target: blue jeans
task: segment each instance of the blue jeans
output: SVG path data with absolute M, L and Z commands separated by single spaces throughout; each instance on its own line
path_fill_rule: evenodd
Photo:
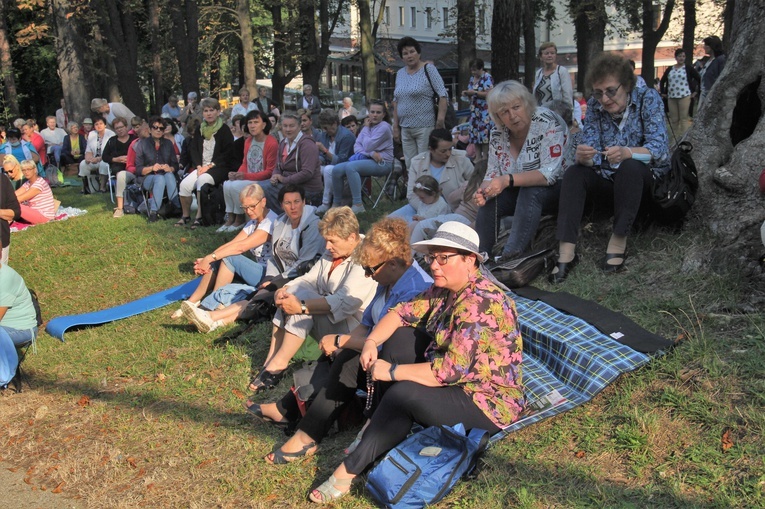
M 30 329 L 20 330 L 5 326 L 0 326 L 10 337 L 14 344 L 14 345 L 19 346 L 33 341 L 37 337 L 38 329 L 36 326 Z
M 178 205 L 178 190 L 175 176 L 173 172 L 168 172 L 163 174 L 149 174 L 144 180 L 143 185 L 143 189 L 152 192 L 152 197 L 150 201 L 150 212 L 157 212 L 161 205 L 164 194 L 167 193 L 168 200 Z
M 393 168 L 393 162 L 391 161 L 380 164 L 371 159 L 363 159 L 365 160 L 350 161 L 336 165 L 332 168 L 333 191 L 335 204 L 339 206 L 343 193 L 343 177 L 347 178 L 352 197 L 352 201 L 353 205 L 362 204 L 361 177 L 389 175 Z
M 507 188 L 495 198 L 488 201 L 484 206 L 479 208 L 476 221 L 476 230 L 479 235 L 480 242 L 479 251 L 491 254 L 497 236 L 500 219 L 507 216 L 513 216 L 513 222 L 508 239 L 502 251 L 502 255 L 521 254 L 528 249 L 535 235 L 542 215 L 553 214 L 557 211 L 557 207 L 560 190 L 560 181 L 551 186 L 542 186 Z
M 203 308 L 213 310 L 217 308 L 219 304 L 229 305 L 244 299 L 251 293 L 255 291 L 257 286 L 261 281 L 265 272 L 265 266 L 241 254 L 224 258 L 219 262 L 213 264 L 213 270 L 217 270 L 220 263 L 225 264 L 230 271 L 245 282 L 247 287 L 253 289 L 242 288 L 246 285 L 231 284 L 225 286 L 209 295 L 202 300 L 200 304 Z M 224 289 L 228 289 L 222 292 L 220 291 Z
M 216 290 L 202 300 L 200 305 L 203 309 L 210 310 L 216 310 L 221 306 L 226 307 L 246 299 L 258 289 L 256 287 L 245 284 L 231 283 Z
M 405 219 L 408 222 L 412 222 L 413 218 L 417 213 L 416 209 L 410 204 L 406 204 L 400 208 L 390 213 L 387 217 L 393 217 Z

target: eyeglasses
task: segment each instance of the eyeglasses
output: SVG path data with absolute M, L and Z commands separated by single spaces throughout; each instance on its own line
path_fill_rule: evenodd
M 150 127 L 155 130 L 164 130 L 165 128 L 164 126 L 160 125 L 154 125 Z
M 249 212 L 251 210 L 255 210 L 258 205 L 260 202 L 259 200 L 259 202 L 253 205 L 242 205 L 242 207 L 245 212 Z
M 603 97 L 604 93 L 608 98 L 613 99 L 622 85 L 620 85 L 614 88 L 608 88 L 604 91 L 597 90 L 593 91 L 593 96 L 596 100 L 600 101 Z
M 435 261 L 442 266 L 447 264 L 449 259 L 453 257 L 457 256 L 461 253 L 443 254 L 427 254 L 423 256 L 427 264 L 430 265 Z
M 387 260 L 383 262 L 371 267 L 369 266 L 362 266 L 363 269 L 366 277 L 371 277 L 375 275 L 381 267 L 387 263 Z

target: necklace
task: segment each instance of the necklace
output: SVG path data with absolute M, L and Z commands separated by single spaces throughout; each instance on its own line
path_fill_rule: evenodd
M 375 385 L 372 376 L 371 370 L 366 372 L 366 379 L 367 395 L 365 407 L 365 411 L 371 410 L 373 400 Z

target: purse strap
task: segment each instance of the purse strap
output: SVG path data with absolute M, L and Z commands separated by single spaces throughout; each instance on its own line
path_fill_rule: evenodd
M 424 71 L 429 84 L 433 94 L 434 103 L 438 101 L 438 96 L 436 91 L 433 85 L 427 69 L 428 64 L 426 63 L 424 66 Z

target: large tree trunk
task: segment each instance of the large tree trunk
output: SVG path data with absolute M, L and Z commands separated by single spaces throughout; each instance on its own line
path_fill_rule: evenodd
M 606 25 L 608 20 L 603 0 L 569 0 L 568 5 L 569 13 L 574 20 L 575 32 L 575 37 L 577 44 L 577 63 L 578 67 L 577 84 L 577 90 L 585 92 L 585 77 L 590 62 L 603 51 Z
M 255 65 L 255 55 L 254 42 L 252 32 L 252 27 L 249 8 L 249 0 L 237 0 L 236 7 L 237 16 L 240 27 L 241 47 L 242 47 L 244 71 L 244 79 L 246 87 L 250 90 L 251 95 L 254 99 L 257 94 L 257 89 Z
M 697 24 L 696 17 L 696 0 L 684 0 L 683 4 L 684 8 L 684 16 L 683 33 L 682 48 L 687 56 L 687 60 L 690 64 L 693 60 L 695 45 L 695 29 Z
M 504 0 L 494 2 L 492 24 L 491 44 L 492 48 L 501 48 L 500 52 L 496 50 L 492 53 L 492 74 L 496 82 L 518 78 L 520 54 L 521 19 L 518 13 L 522 13 L 524 0 Z
M 172 38 L 177 58 L 182 88 L 185 100 L 189 92 L 200 92 L 199 75 L 197 69 L 197 65 L 199 50 L 198 6 L 196 0 L 169 0 L 169 12 L 172 22 Z
M 7 15 L 7 0 L 0 0 L 0 74 L 3 80 L 5 104 L 8 109 L 8 113 L 13 116 L 19 116 L 19 111 L 18 100 L 10 48 L 6 23 Z
M 533 87 L 535 74 L 536 56 L 536 41 L 535 32 L 536 18 L 535 5 L 539 5 L 532 0 L 525 0 L 524 5 L 523 26 L 524 48 L 524 83 L 530 91 Z
M 317 41 L 315 18 L 316 7 L 314 0 L 299 0 L 298 5 L 298 19 L 300 39 L 301 63 L 301 67 L 303 79 L 303 83 L 311 85 L 314 91 L 314 96 L 319 97 L 319 79 L 321 72 L 321 68 L 318 64 L 319 49 Z
M 90 81 L 86 78 L 83 57 L 85 50 L 83 42 L 77 31 L 78 20 L 69 0 L 52 0 L 53 14 L 56 35 L 55 40 L 58 69 L 69 118 L 79 122 L 84 118 L 90 116 L 90 102 L 91 92 Z
M 152 56 L 152 62 L 151 67 L 152 71 L 153 93 L 153 102 L 149 108 L 152 114 L 159 115 L 165 100 L 163 88 L 161 56 L 160 37 L 161 33 L 160 26 L 160 17 L 159 0 L 149 0 L 148 5 L 148 10 Z
M 734 23 L 737 27 L 725 67 L 695 117 L 689 138 L 694 147 L 693 157 L 699 171 L 700 189 L 693 211 L 695 218 L 690 227 L 705 227 L 718 237 L 712 248 L 712 260 L 728 266 L 733 262 L 742 262 L 751 271 L 758 270 L 754 261 L 764 250 L 759 237 L 760 226 L 765 218 L 763 199 L 758 190 L 757 181 L 763 167 L 762 156 L 765 152 L 765 123 L 762 118 L 765 100 L 765 52 L 752 50 L 756 48 L 765 48 L 765 0 L 738 0 Z M 735 146 L 731 133 L 737 133 Z
M 363 74 L 363 84 L 366 97 L 368 101 L 379 97 L 376 63 L 374 51 L 374 40 L 372 22 L 371 18 L 372 14 L 369 0 L 357 0 L 359 16 L 360 52 Z M 379 11 L 384 11 L 384 1 Z
M 643 36 L 642 59 L 642 69 L 641 74 L 649 87 L 653 87 L 655 79 L 655 71 L 654 67 L 656 47 L 663 37 L 669 25 L 672 12 L 674 8 L 675 0 L 668 0 L 665 6 L 661 22 L 656 30 L 653 29 L 654 19 L 653 0 L 643 0 Z
M 274 52 L 274 67 L 272 77 L 272 99 L 282 110 L 286 109 L 284 102 L 284 88 L 297 74 L 295 66 L 293 65 L 292 52 L 293 46 L 291 42 L 293 39 L 287 26 L 282 17 L 282 2 L 278 0 L 274 0 L 269 7 L 271 14 L 274 33 L 273 54 Z
M 458 72 L 459 87 L 458 92 L 467 90 L 469 82 L 471 78 L 470 61 L 476 58 L 476 27 L 475 4 L 475 0 L 457 0 L 457 47 L 459 67 Z

